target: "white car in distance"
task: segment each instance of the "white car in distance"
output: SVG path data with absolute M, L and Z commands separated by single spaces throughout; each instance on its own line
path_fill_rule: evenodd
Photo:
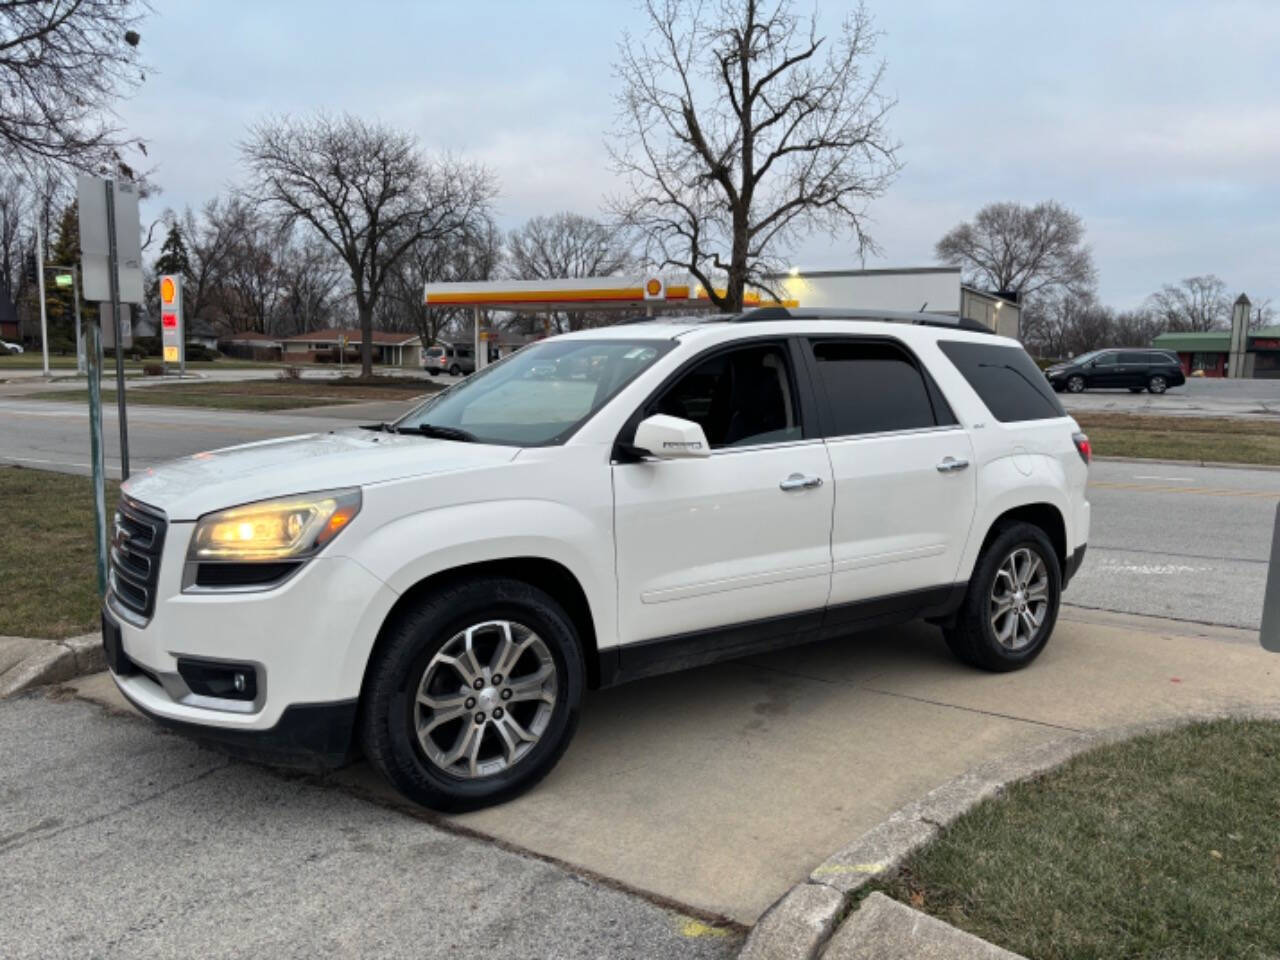
M 272 760 L 340 763 L 361 751 L 408 798 L 437 809 L 469 809 L 511 798 L 545 776 L 569 745 L 585 689 L 918 618 L 936 623 L 959 659 L 990 671 L 1023 668 L 1043 650 L 1054 628 L 1062 590 L 1082 561 L 1089 531 L 1088 441 L 1020 345 L 967 321 L 936 315 L 764 309 L 737 316 L 653 321 L 580 332 L 535 343 L 424 403 L 394 424 L 266 441 L 196 455 L 134 475 L 124 486 L 114 529 L 103 629 L 108 661 L 120 689 L 139 709 L 165 725 Z

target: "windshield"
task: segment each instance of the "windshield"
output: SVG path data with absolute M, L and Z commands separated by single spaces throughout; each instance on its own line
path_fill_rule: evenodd
M 532 344 L 431 399 L 394 424 L 399 431 L 439 429 L 455 432 L 476 442 L 524 446 L 561 443 L 623 387 L 675 344 L 671 341 L 609 340 L 556 340 Z
M 1071 365 L 1084 363 L 1098 356 L 1102 351 L 1094 350 L 1073 358 L 1069 362 Z

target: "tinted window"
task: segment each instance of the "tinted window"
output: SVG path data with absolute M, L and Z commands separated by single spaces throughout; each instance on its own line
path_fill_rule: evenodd
M 1123 364 L 1128 364 L 1145 365 L 1148 361 L 1147 359 L 1148 355 L 1140 352 L 1123 352 L 1119 354 L 1119 362 Z
M 1111 365 L 1118 363 L 1118 358 L 1116 353 L 1100 353 L 1095 360 L 1095 364 L 1100 366 Z
M 1046 379 L 1026 352 L 1019 347 L 972 342 L 940 341 L 938 346 L 963 375 L 996 419 L 1001 422 L 1011 422 L 1062 417 L 1066 415 Z
M 711 448 L 718 448 L 800 440 L 802 435 L 786 353 L 780 345 L 767 344 L 746 347 L 717 354 L 698 364 L 665 390 L 648 411 L 690 420 L 701 425 Z
M 934 427 L 939 422 L 924 378 L 910 355 L 896 344 L 880 341 L 830 341 L 813 344 L 818 374 L 818 389 L 824 392 L 833 422 L 827 426 L 828 435 L 843 436 Z M 948 410 L 943 422 L 951 421 Z
M 1152 364 L 1165 365 L 1175 365 L 1179 363 L 1177 359 L 1167 354 L 1155 352 L 1148 355 L 1148 362 Z

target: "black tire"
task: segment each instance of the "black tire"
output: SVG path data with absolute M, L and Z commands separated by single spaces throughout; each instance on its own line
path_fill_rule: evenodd
M 456 377 L 461 375 L 462 371 L 460 366 L 457 363 L 449 367 L 449 374 Z
M 1084 391 L 1085 387 L 1085 382 L 1082 376 L 1074 375 L 1067 379 L 1066 384 L 1067 391 L 1071 393 L 1080 393 Z
M 566 749 L 577 726 L 585 674 L 581 648 L 572 621 L 557 602 L 541 590 L 520 581 L 503 578 L 486 578 L 460 582 L 432 593 L 389 625 L 381 647 L 367 671 L 361 706 L 361 739 L 366 756 L 397 790 L 416 803 L 441 811 L 471 810 L 509 800 L 532 787 L 554 767 Z M 532 630 L 544 643 L 556 670 L 556 692 L 550 718 L 536 743 L 503 771 L 470 779 L 454 775 L 430 760 L 415 730 L 415 710 L 418 687 L 433 657 L 456 635 L 471 625 L 492 620 L 508 620 Z M 470 721 L 463 717 L 459 731 Z
M 1154 375 L 1148 380 L 1147 389 L 1153 394 L 1161 394 L 1165 393 L 1168 387 L 1167 379 L 1160 375 Z
M 1041 528 L 1024 522 L 1013 522 L 1001 528 L 978 559 L 964 600 L 953 625 L 944 628 L 945 641 L 959 660 L 980 668 L 997 672 L 1006 672 L 1024 667 L 1040 655 L 1052 633 L 1060 607 L 1061 579 L 1060 563 L 1052 544 Z M 1014 552 L 1024 548 L 1032 551 L 1044 565 L 1047 577 L 1047 609 L 1039 627 L 1027 645 L 1019 649 L 1011 649 L 998 640 L 989 613 L 992 592 L 999 569 Z
M 435 369 L 428 370 L 429 375 L 433 378 L 437 377 L 439 375 L 439 371 Z

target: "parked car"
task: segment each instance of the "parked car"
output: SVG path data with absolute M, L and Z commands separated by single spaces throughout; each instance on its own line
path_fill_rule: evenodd
M 0 340 L 0 347 L 3 347 L 10 354 L 14 354 L 16 355 L 24 353 L 24 348 L 18 343 Z
M 340 763 L 360 751 L 407 797 L 440 810 L 473 808 L 510 798 L 543 778 L 570 744 L 586 689 L 923 617 L 937 625 L 958 659 L 992 672 L 1023 668 L 1043 650 L 1055 626 L 1062 590 L 1083 561 L 1089 532 L 1088 441 L 1018 342 L 943 315 L 773 309 L 726 318 L 653 321 L 574 333 L 530 345 L 390 424 L 311 434 L 204 453 L 136 473 L 124 484 L 114 527 L 103 630 L 106 659 L 120 689 L 140 711 L 175 729 L 271 760 Z
M 455 376 L 475 373 L 475 360 L 473 348 L 458 345 L 429 346 L 422 354 L 422 367 L 433 376 L 437 376 L 441 373 L 448 373 Z
M 1175 354 L 1153 349 L 1131 349 L 1120 348 L 1093 351 L 1047 369 L 1045 375 L 1056 390 L 1078 393 L 1090 388 L 1126 388 L 1135 393 L 1146 389 L 1155 394 L 1163 394 L 1168 388 L 1184 385 L 1185 379 L 1180 362 Z

